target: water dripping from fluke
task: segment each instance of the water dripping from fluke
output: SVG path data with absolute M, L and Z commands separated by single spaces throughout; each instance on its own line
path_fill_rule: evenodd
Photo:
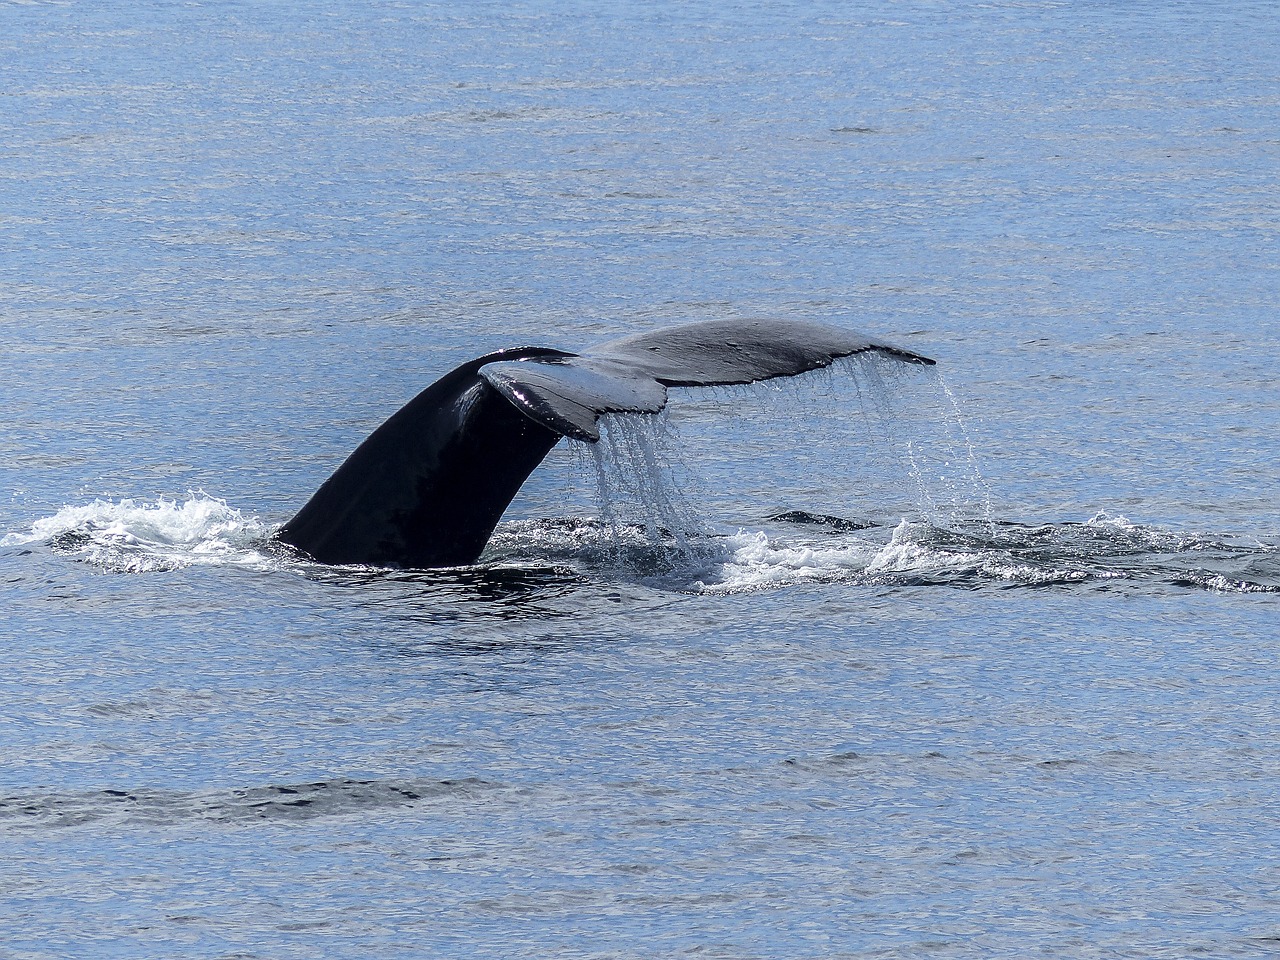
M 600 441 L 580 446 L 579 464 L 591 477 L 598 515 L 563 526 L 545 520 L 501 525 L 496 540 L 506 551 L 522 535 L 556 542 L 528 544 L 532 557 L 548 547 L 561 559 L 576 559 L 608 576 L 659 580 L 665 585 L 701 591 L 753 589 L 807 580 L 839 580 L 873 569 L 888 537 L 908 514 L 919 524 L 943 527 L 978 517 L 989 525 L 990 500 L 962 426 L 953 398 L 935 399 L 933 411 L 923 411 L 932 381 L 894 377 L 894 363 L 863 354 L 800 377 L 759 384 L 719 386 L 695 390 L 659 414 L 616 414 L 600 417 Z M 903 512 L 866 519 L 863 489 L 870 459 L 877 459 L 880 485 L 893 488 Z M 935 450 L 936 457 L 963 470 L 963 483 L 935 471 L 931 459 L 911 456 L 911 437 Z M 940 423 L 923 428 L 909 421 L 926 413 Z M 702 427 L 710 433 L 686 440 L 682 430 Z M 792 504 L 820 502 L 829 509 L 801 509 Z M 915 498 L 902 502 L 904 489 Z

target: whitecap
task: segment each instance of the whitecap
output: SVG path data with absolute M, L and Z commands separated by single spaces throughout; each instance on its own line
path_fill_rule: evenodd
M 29 531 L 11 533 L 0 539 L 0 546 L 15 546 L 42 543 L 110 572 L 147 572 L 176 569 L 196 564 L 227 564 L 261 567 L 271 559 L 261 549 L 276 527 L 201 491 L 194 491 L 183 501 L 161 498 L 154 501 L 96 499 L 86 504 L 65 506 L 51 516 L 33 521 Z

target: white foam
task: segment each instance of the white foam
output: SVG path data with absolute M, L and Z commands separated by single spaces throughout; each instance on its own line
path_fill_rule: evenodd
M 1178 553 L 1223 545 L 1220 538 L 1215 538 L 1195 533 L 1179 533 L 1152 526 L 1136 523 L 1121 514 L 1113 515 L 1102 509 L 1083 525 L 1088 530 L 1113 543 L 1140 549 Z
M 1142 528 L 1132 522 L 1126 517 L 1122 515 L 1111 515 L 1107 510 L 1100 510 L 1093 517 L 1086 521 L 1085 526 L 1101 529 L 1118 531 L 1130 534 L 1137 533 L 1151 528 Z
M 11 546 L 44 542 L 112 572 L 142 572 L 173 569 L 198 564 L 230 564 L 258 566 L 268 563 L 269 558 L 257 548 L 276 528 L 254 517 L 246 516 L 223 501 L 201 492 L 191 492 L 184 502 L 162 498 L 152 502 L 127 499 L 116 502 L 98 499 L 86 504 L 63 507 L 52 516 L 34 521 L 29 532 L 6 534 L 0 545 Z
M 1027 584 L 1080 581 L 1091 576 L 1084 571 L 1055 566 L 1039 566 L 1025 562 L 990 541 L 965 541 L 952 533 L 927 523 L 903 520 L 894 528 L 887 543 L 876 542 L 860 534 L 831 537 L 820 543 L 795 542 L 758 532 L 741 531 L 726 540 L 731 556 L 716 568 L 716 576 L 703 578 L 692 585 L 699 592 L 730 593 L 772 589 L 804 583 L 849 583 L 878 584 L 990 580 Z
M 731 553 L 729 558 L 716 569 L 716 577 L 696 581 L 693 586 L 697 591 L 715 593 L 733 593 L 776 588 L 803 582 L 829 582 L 852 578 L 863 572 L 877 551 L 876 545 L 854 539 L 820 545 L 773 540 L 763 532 L 740 531 L 726 540 Z

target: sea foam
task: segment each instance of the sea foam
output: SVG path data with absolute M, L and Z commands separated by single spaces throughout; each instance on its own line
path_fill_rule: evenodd
M 42 543 L 110 572 L 145 572 L 176 569 L 196 564 L 232 564 L 254 566 L 268 563 L 268 556 L 259 548 L 274 530 L 274 526 L 229 506 L 226 502 L 200 491 L 190 492 L 184 501 L 161 499 L 150 501 L 96 499 L 86 504 L 64 506 L 52 516 L 36 520 L 27 532 L 10 533 L 0 540 L 2 546 Z

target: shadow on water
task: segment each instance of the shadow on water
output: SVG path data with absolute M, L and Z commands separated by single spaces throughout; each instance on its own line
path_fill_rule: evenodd
M 628 640 L 636 634 L 635 615 L 644 613 L 645 632 L 659 630 L 669 617 L 677 617 L 682 594 L 653 587 L 656 579 L 669 574 L 674 555 L 648 543 L 638 531 L 634 548 L 615 553 L 611 527 L 594 520 L 555 519 L 506 523 L 479 565 L 429 570 L 325 566 L 295 559 L 289 570 L 318 585 L 339 590 L 338 601 L 348 617 L 367 618 L 372 626 L 361 642 L 394 659 L 497 657 L 510 666 L 512 658 L 530 664 L 546 651 Z M 529 682 L 523 673 L 508 671 L 484 681 L 485 685 L 520 686 Z M 638 572 L 650 565 L 660 573 L 647 577 Z
M 533 609 L 543 613 L 554 613 L 547 604 L 570 595 L 580 586 L 582 578 L 572 569 L 534 564 L 527 566 L 495 565 L 490 564 L 429 570 L 358 567 L 332 567 L 306 562 L 298 562 L 304 576 L 314 582 L 359 590 L 368 604 L 395 602 L 408 591 L 420 596 L 447 595 L 451 601 L 470 601 L 482 603 L 500 613 L 505 609 L 516 617 Z

